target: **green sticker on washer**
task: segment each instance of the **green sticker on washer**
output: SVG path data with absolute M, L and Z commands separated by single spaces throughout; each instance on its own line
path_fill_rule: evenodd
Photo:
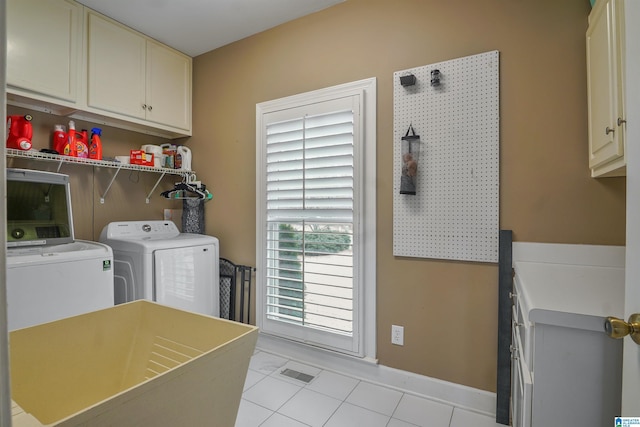
M 103 260 L 103 271 L 107 271 L 111 270 L 111 260 Z

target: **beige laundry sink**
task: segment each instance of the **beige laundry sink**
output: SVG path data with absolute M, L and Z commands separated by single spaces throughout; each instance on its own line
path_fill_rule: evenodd
M 37 426 L 191 426 L 234 426 L 247 371 L 257 338 L 257 327 L 174 309 L 144 299 L 98 311 L 16 331 L 10 332 L 10 361 L 14 427 Z

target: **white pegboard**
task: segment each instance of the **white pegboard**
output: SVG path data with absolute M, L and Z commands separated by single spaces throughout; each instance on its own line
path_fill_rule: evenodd
M 499 52 L 494 51 L 402 71 L 394 72 L 394 174 L 393 178 L 394 228 L 393 251 L 395 256 L 401 256 L 487 262 L 497 262 L 499 230 Z M 401 158 L 401 139 L 411 124 L 422 141 L 416 180 L 416 195 L 400 194 Z M 414 86 L 401 86 L 400 77 L 414 74 L 417 80 Z M 431 72 L 434 68 L 440 71 L 440 86 L 430 86 Z

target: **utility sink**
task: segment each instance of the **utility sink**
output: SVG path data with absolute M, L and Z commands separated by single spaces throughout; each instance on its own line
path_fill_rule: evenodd
M 194 426 L 211 426 L 228 427 L 234 425 L 249 364 L 257 339 L 256 327 L 167 307 L 150 301 L 140 300 L 98 311 L 10 332 L 10 365 L 14 427 L 51 426 Z

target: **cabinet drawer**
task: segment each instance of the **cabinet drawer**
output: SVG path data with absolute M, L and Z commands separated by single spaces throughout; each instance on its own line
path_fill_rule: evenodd
M 512 423 L 513 427 L 531 427 L 531 416 L 532 402 L 533 382 L 531 373 L 522 353 L 522 343 L 518 328 L 513 328 L 512 363 L 512 396 L 511 405 Z

